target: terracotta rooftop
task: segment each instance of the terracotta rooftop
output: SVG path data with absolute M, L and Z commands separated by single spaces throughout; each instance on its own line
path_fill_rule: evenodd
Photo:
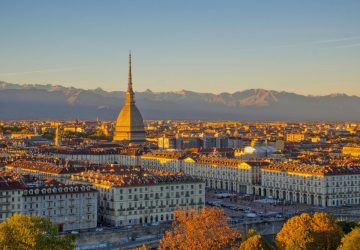
M 56 174 L 60 175 L 61 174 L 70 174 L 79 173 L 83 171 L 85 171 L 89 169 L 94 169 L 94 167 L 80 167 L 62 166 L 47 162 L 29 161 L 23 160 L 19 160 L 14 162 L 7 165 L 6 167 L 9 169 L 16 168 L 24 170 L 31 172 L 38 172 Z
M 174 159 L 182 159 L 186 157 L 186 153 L 182 152 L 174 151 L 153 151 L 155 152 L 148 153 L 143 155 L 142 157 L 146 158 L 147 157 L 155 157 L 159 158 Z
M 282 164 L 272 164 L 261 169 L 264 171 L 273 171 L 293 173 L 303 174 L 307 174 L 323 176 L 334 175 L 343 175 L 360 174 L 360 165 L 355 166 L 347 165 L 340 166 L 330 165 L 323 166 L 321 165 L 311 165 L 295 163 L 286 163 Z
M 95 190 L 88 185 L 78 184 L 70 184 L 70 185 L 62 183 L 54 179 L 50 178 L 38 179 L 32 176 L 26 174 L 22 174 L 6 170 L 8 171 L 0 171 L 0 190 L 15 190 L 19 189 L 23 190 L 23 195 L 44 195 L 46 194 L 68 192 L 70 193 L 75 192 L 95 192 Z
M 64 148 L 66 147 L 60 148 L 61 147 L 57 148 L 50 148 L 45 150 L 44 152 L 47 152 L 57 154 L 64 154 L 81 155 L 85 155 L 89 154 L 94 155 L 104 155 L 119 154 L 120 150 L 119 148 L 111 148 L 95 147 L 91 147 L 82 149 L 72 148 Z
M 268 165 L 268 162 L 260 161 L 246 161 L 238 159 L 233 158 L 215 157 L 206 157 L 202 156 L 204 157 L 199 157 L 196 161 L 197 163 L 214 165 L 215 166 L 219 166 L 238 167 L 240 164 L 245 163 L 246 163 L 252 166 L 264 166 Z
M 142 186 L 157 185 L 169 183 L 185 183 L 202 182 L 199 179 L 179 173 L 161 171 L 157 171 L 145 170 L 138 168 L 127 168 L 122 171 L 121 170 L 113 171 L 89 171 L 78 174 L 71 177 L 72 180 L 77 181 L 88 182 L 96 185 L 110 187 L 119 187 L 138 186 Z

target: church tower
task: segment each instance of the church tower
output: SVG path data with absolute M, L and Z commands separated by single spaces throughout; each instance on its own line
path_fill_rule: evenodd
M 145 136 L 146 135 L 142 116 L 135 104 L 135 94 L 132 87 L 133 83 L 132 82 L 131 55 L 131 52 L 129 55 L 129 65 L 128 82 L 128 86 L 127 91 L 125 95 L 125 102 L 118 116 L 116 123 L 115 131 L 113 141 L 124 141 L 132 143 L 138 143 L 145 142 L 146 139 Z

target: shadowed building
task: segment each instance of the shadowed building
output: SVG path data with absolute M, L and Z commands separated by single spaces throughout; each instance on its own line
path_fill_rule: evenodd
M 129 68 L 128 87 L 125 98 L 125 103 L 118 116 L 116 123 L 115 131 L 113 141 L 125 141 L 133 143 L 140 143 L 145 141 L 145 135 L 146 135 L 142 116 L 135 104 L 134 93 L 132 86 L 131 58 L 131 54 L 129 54 Z

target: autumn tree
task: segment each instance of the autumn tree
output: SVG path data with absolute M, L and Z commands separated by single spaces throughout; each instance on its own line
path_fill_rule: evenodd
M 304 212 L 303 214 L 293 217 L 286 222 L 276 237 L 276 244 L 281 249 L 298 250 L 296 249 L 327 250 L 331 250 L 336 249 L 340 241 L 342 233 L 340 227 L 336 223 L 334 218 L 325 213 L 316 213 L 312 216 Z
M 352 231 L 344 236 L 341 241 L 341 245 L 339 246 L 338 250 L 356 250 L 360 249 L 360 227 L 355 227 Z
M 316 240 L 317 249 L 331 250 L 336 249 L 339 245 L 341 240 L 342 234 L 340 226 L 336 223 L 335 218 L 326 213 L 316 213 L 312 216 L 311 227 L 314 232 L 314 236 Z
M 57 226 L 46 219 L 41 217 L 16 214 L 0 224 L 0 248 L 6 250 L 16 249 L 19 250 L 44 250 L 48 249 L 59 250 L 63 250 L 74 249 L 75 244 L 74 240 L 74 236 L 61 236 L 59 235 Z
M 258 235 L 258 232 L 254 229 L 250 228 L 247 232 L 247 233 L 242 236 L 242 242 L 246 241 L 247 239 L 252 237 Z
M 158 249 L 162 250 L 165 249 L 173 250 L 204 249 L 222 249 L 233 244 L 235 240 L 239 238 L 240 234 L 229 226 L 227 222 L 227 219 L 222 209 L 216 208 L 203 208 L 198 213 L 194 210 L 178 210 L 174 212 L 175 218 L 171 230 L 165 232 L 164 236 L 161 240 Z
M 239 250 L 266 250 L 271 248 L 266 243 L 262 237 L 258 234 L 256 230 L 252 229 L 249 229 L 248 233 L 243 236 L 242 238 L 242 242 L 239 248 Z
M 145 245 L 144 244 L 141 246 L 136 248 L 135 250 L 150 250 L 150 248 L 149 248 Z
M 241 244 L 239 250 L 265 250 L 267 249 L 265 243 L 263 239 L 260 235 L 256 235 L 249 238 Z

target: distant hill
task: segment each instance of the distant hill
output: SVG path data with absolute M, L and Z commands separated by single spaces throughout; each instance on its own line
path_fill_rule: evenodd
M 209 93 L 200 93 L 184 90 L 173 92 L 154 92 L 150 90 L 136 93 L 136 102 L 145 119 L 193 119 L 216 120 L 283 120 L 287 121 L 302 120 L 310 120 L 339 121 L 343 120 L 360 121 L 360 97 L 341 94 L 334 94 L 323 96 L 306 96 L 293 93 L 275 91 L 260 89 L 251 89 L 232 93 L 213 94 Z M 88 90 L 50 85 L 22 85 L 0 82 L 0 119 L 88 119 L 92 120 L 97 119 L 115 120 L 124 101 L 124 91 L 107 92 L 101 89 Z

